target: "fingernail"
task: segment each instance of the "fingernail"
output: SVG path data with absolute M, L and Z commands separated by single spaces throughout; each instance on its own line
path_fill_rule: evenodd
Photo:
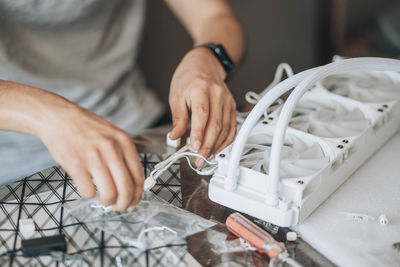
M 191 144 L 192 149 L 197 152 L 200 148 L 201 144 L 201 142 L 197 140 L 192 143 L 194 144 Z
M 204 166 L 205 162 L 201 157 L 200 159 L 196 160 L 196 165 L 198 168 L 202 168 Z

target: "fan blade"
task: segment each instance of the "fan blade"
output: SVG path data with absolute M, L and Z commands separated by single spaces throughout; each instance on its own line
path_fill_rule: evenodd
M 310 123 L 307 121 L 303 122 L 293 122 L 288 125 L 291 127 L 297 129 L 304 132 L 308 132 L 309 126 L 310 128 Z
M 300 159 L 294 162 L 293 165 L 295 165 L 299 167 L 308 169 L 316 171 L 320 170 L 327 165 L 328 161 L 328 159 L 326 158 L 320 158 L 318 159 Z
M 369 124 L 368 121 L 363 120 L 361 121 L 342 121 L 338 122 L 337 126 L 339 126 L 339 127 L 353 130 L 362 132 L 365 128 L 367 128 Z
M 319 144 L 315 143 L 313 143 L 312 146 L 300 153 L 300 158 L 303 159 L 314 159 L 323 158 L 324 156 L 324 154 Z
M 325 125 L 321 124 L 319 125 L 311 124 L 311 125 L 308 130 L 308 133 L 316 135 L 322 137 L 330 138 L 335 137 L 331 132 L 331 131 L 327 129 Z
M 281 164 L 281 175 L 279 175 L 283 178 L 288 178 L 297 177 L 308 176 L 316 172 L 315 171 L 307 168 L 303 168 L 295 165 L 294 164 L 283 161 Z M 285 176 L 282 175 L 283 172 L 285 172 Z
M 288 141 L 288 146 L 293 148 L 295 151 L 300 152 L 305 151 L 308 147 L 299 137 L 295 136 L 290 136 L 291 139 L 289 143 Z
M 298 115 L 291 118 L 291 122 L 294 123 L 300 123 L 307 122 L 309 118 L 309 117 L 308 113 L 307 115 Z
M 344 115 L 348 113 L 348 109 L 347 109 L 342 105 L 335 101 L 334 103 L 333 101 L 334 106 L 333 110 L 335 113 L 336 114 L 340 115 Z
M 356 130 L 344 127 L 342 127 L 338 124 L 332 124 L 330 125 L 326 125 L 326 127 L 330 133 L 330 137 L 332 138 L 347 137 L 356 135 L 360 133 L 361 132 L 360 130 Z
M 247 142 L 250 144 L 270 145 L 272 144 L 272 136 L 271 136 L 267 134 L 256 134 L 249 137 Z
M 330 91 L 338 95 L 344 96 L 347 97 L 350 95 L 350 91 L 348 87 L 344 85 L 341 85 L 336 88 L 332 89 L 327 89 Z
M 365 120 L 365 118 L 362 112 L 357 108 L 351 111 L 352 112 L 347 112 L 342 118 L 343 121 L 361 121 Z

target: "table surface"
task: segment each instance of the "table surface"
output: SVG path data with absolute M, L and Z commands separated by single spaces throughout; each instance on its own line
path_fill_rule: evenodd
M 238 253 L 226 255 L 216 254 L 212 249 L 211 237 L 218 233 L 230 235 L 223 223 L 233 210 L 210 201 L 208 197 L 208 185 L 210 177 L 198 176 L 183 160 L 172 166 L 166 174 L 160 178 L 152 192 L 173 204 L 179 206 L 204 218 L 219 222 L 216 226 L 187 238 L 186 243 L 152 249 L 144 251 L 128 246 L 116 237 L 99 230 L 90 229 L 84 224 L 77 222 L 65 214 L 63 204 L 79 197 L 71 179 L 60 167 L 54 167 L 33 175 L 13 184 L 0 187 L 0 256 L 0 266 L 88 266 L 81 261 L 77 260 L 56 263 L 48 257 L 30 258 L 22 258 L 18 249 L 23 238 L 19 230 L 19 219 L 31 217 L 35 220 L 37 230 L 35 234 L 38 237 L 64 233 L 68 242 L 68 251 L 76 256 L 84 258 L 94 266 L 171 266 L 171 264 L 178 266 L 215 266 L 224 263 L 236 263 L 240 266 L 268 266 L 268 259 L 256 253 Z M 138 150 L 141 154 L 141 159 L 146 174 L 153 169 L 155 164 L 174 151 L 166 146 L 165 141 L 166 134 L 170 129 L 170 125 L 153 129 L 147 130 L 135 136 L 134 140 Z M 305 266 L 333 266 L 328 260 L 299 238 L 295 244 L 287 244 L 289 252 L 296 260 Z M 281 228 L 275 236 L 278 241 L 285 241 L 284 237 L 288 229 Z

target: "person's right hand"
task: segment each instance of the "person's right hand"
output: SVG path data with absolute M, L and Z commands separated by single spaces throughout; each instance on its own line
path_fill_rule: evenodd
M 96 196 L 96 187 L 99 200 L 102 205 L 111 206 L 118 211 L 131 210 L 139 202 L 143 188 L 144 175 L 135 146 L 128 134 L 104 119 L 89 111 L 68 102 L 64 108 L 64 103 L 53 108 L 51 113 L 43 119 L 38 135 L 56 161 L 62 166 L 71 177 L 78 189 L 80 195 L 84 198 L 90 198 Z

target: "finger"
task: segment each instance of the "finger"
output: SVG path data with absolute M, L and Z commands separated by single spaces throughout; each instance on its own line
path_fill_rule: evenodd
M 133 198 L 135 189 L 133 181 L 124 159 L 122 153 L 118 147 L 112 146 L 107 149 L 106 153 L 103 154 L 104 158 L 108 165 L 116 187 L 118 192 L 118 195 L 115 203 L 112 208 L 117 211 L 125 211 L 131 203 Z
M 213 153 L 215 153 L 217 148 L 218 149 L 219 149 L 221 145 L 225 140 L 229 133 L 230 129 L 231 121 L 232 117 L 231 119 L 232 112 L 231 114 L 232 106 L 232 100 L 230 97 L 225 99 L 225 104 L 224 104 L 222 116 L 223 116 L 222 121 L 222 125 L 220 134 L 215 144 Z
M 76 169 L 72 171 L 71 172 L 67 171 L 70 175 L 74 182 L 78 190 L 79 194 L 82 198 L 87 199 L 95 197 L 96 193 L 96 189 L 94 184 L 88 171 L 81 169 Z
M 132 141 L 128 135 L 121 137 L 121 143 L 123 148 L 122 152 L 124 157 L 125 163 L 128 168 L 132 180 L 134 184 L 134 191 L 132 200 L 129 205 L 128 210 L 132 210 L 140 201 L 143 189 L 143 185 L 145 177 L 141 163 L 135 146 Z
M 179 99 L 181 100 L 175 100 L 175 99 L 170 101 L 171 113 L 172 111 L 173 128 L 170 134 L 170 138 L 174 140 L 182 136 L 185 132 L 187 128 L 188 122 L 188 109 L 183 98 Z
M 191 99 L 191 107 L 192 111 L 191 124 L 190 141 L 192 149 L 196 151 L 200 149 L 203 139 L 204 133 L 207 123 L 209 116 L 209 97 L 207 93 L 202 89 L 198 89 L 193 95 Z
M 91 176 L 93 177 L 93 181 L 97 188 L 98 194 L 98 198 L 100 203 L 105 206 L 109 206 L 114 204 L 117 198 L 117 190 L 109 170 L 98 154 L 98 153 L 90 157 L 92 161 L 90 164 L 91 168 L 90 169 Z
M 230 129 L 228 135 L 223 143 L 216 149 L 215 154 L 217 154 L 227 146 L 230 145 L 233 141 L 236 135 L 237 126 L 236 117 L 236 105 L 234 105 L 231 111 Z
M 202 155 L 206 158 L 208 158 L 213 150 L 215 144 L 219 135 L 221 130 L 222 119 L 223 99 L 221 94 L 219 97 L 213 97 L 213 99 L 210 99 L 210 104 L 211 102 L 209 117 L 206 128 L 205 133 L 202 144 L 198 152 L 198 153 Z M 197 167 L 202 167 L 204 164 L 204 160 L 198 158 L 194 161 Z

